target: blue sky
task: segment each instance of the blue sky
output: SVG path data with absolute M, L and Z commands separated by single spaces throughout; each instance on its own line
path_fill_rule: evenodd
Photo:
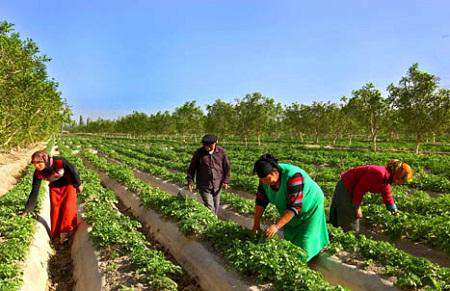
M 15 23 L 17 32 L 36 41 L 43 52 L 53 58 L 48 67 L 50 75 L 60 82 L 62 95 L 68 100 L 76 116 L 80 114 L 94 118 L 100 116 L 113 118 L 135 110 L 151 113 L 161 110 L 171 110 L 189 100 L 196 100 L 201 105 L 211 103 L 218 98 L 231 101 L 248 93 L 258 91 L 285 104 L 293 102 L 310 103 L 315 100 L 335 100 L 370 81 L 383 90 L 389 83 L 398 81 L 412 63 L 418 62 L 421 68 L 439 76 L 443 87 L 450 87 L 450 4 L 449 0 L 435 1 L 392 0 L 318 1 L 267 1 L 262 0 L 222 1 L 207 0 L 161 1 L 90 1 L 0 0 L 0 19 Z

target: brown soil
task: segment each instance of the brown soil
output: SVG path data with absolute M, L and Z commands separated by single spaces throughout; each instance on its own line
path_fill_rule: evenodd
M 193 278 L 189 276 L 184 270 L 183 273 L 175 276 L 172 279 L 177 283 L 179 290 L 201 290 L 200 287 Z M 164 252 L 166 259 L 167 259 L 178 265 L 178 264 L 173 256 L 160 244 L 152 237 L 148 229 L 142 227 L 137 229 L 144 234 L 149 242 L 152 249 L 158 250 Z M 133 219 L 135 219 L 130 210 L 125 207 L 120 201 L 117 206 L 121 213 Z M 147 290 L 145 289 L 136 289 L 139 290 Z
M 55 254 L 50 258 L 48 269 L 49 267 L 49 290 L 64 291 L 69 291 L 73 289 L 74 283 L 73 278 L 72 280 L 73 266 L 71 256 L 71 245 L 73 241 L 72 236 L 69 240 L 62 244 L 58 243 L 54 243 L 53 246 L 55 250 Z
M 105 290 L 119 290 L 124 287 L 136 290 L 146 290 L 143 276 L 137 273 L 130 267 L 131 263 L 128 257 L 124 256 L 120 257 L 111 256 L 110 252 L 102 251 L 99 258 L 99 266 L 105 278 L 105 284 L 104 286 Z
M 127 256 L 123 256 L 115 257 L 113 252 L 105 251 L 100 252 L 99 265 L 100 268 L 105 277 L 105 282 L 104 289 L 107 290 L 117 291 L 123 288 L 134 290 L 155 290 L 146 283 L 144 274 L 140 274 L 136 272 L 129 259 Z M 195 281 L 185 274 L 183 274 L 173 278 L 177 283 L 180 290 L 190 290 L 195 291 L 200 290 L 199 286 L 197 285 Z
M 242 197 L 247 199 L 254 200 L 256 194 L 254 194 L 240 190 L 233 189 L 229 189 L 228 191 L 236 194 Z
M 434 198 L 438 198 L 443 195 L 447 194 L 448 193 L 439 192 L 428 190 L 423 190 L 426 192 L 430 195 L 430 197 Z

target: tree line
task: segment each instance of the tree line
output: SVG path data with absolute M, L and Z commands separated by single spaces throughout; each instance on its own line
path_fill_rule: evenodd
M 397 141 L 401 135 L 415 139 L 417 153 L 421 143 L 429 139 L 433 140 L 450 132 L 450 90 L 439 86 L 439 77 L 419 69 L 418 64 L 413 64 L 397 84 L 390 84 L 387 89 L 388 96 L 383 96 L 382 92 L 372 83 L 367 83 L 360 88 L 351 92 L 351 96 L 343 96 L 339 102 L 314 102 L 310 104 L 295 103 L 284 105 L 257 92 L 245 96 L 232 102 L 227 102 L 219 99 L 207 106 L 205 111 L 193 101 L 187 102 L 177 108 L 172 112 L 166 111 L 148 115 L 140 112 L 134 112 L 115 120 L 98 119 L 84 123 L 81 116 L 79 124 L 71 129 L 76 132 L 105 133 L 158 134 L 168 134 L 189 135 L 210 132 L 222 136 L 230 135 L 239 137 L 245 140 L 256 138 L 260 144 L 262 137 L 266 136 L 295 138 L 303 141 L 306 136 L 311 137 L 317 143 L 324 138 L 331 139 L 334 145 L 338 139 L 348 139 L 350 145 L 353 137 L 364 135 L 370 138 L 373 150 L 377 151 L 377 142 L 381 134 L 386 135 Z
M 30 39 L 21 39 L 19 33 L 15 32 L 11 23 L 3 21 L 0 24 L 0 151 L 9 149 L 18 146 L 25 146 L 30 143 L 45 140 L 55 132 L 60 133 L 63 121 L 70 121 L 70 110 L 61 97 L 58 87 L 58 83 L 48 76 L 45 64 L 51 60 L 45 55 L 40 54 L 37 44 Z

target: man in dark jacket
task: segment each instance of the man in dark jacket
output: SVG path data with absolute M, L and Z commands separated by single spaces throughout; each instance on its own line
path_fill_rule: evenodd
M 202 198 L 204 205 L 216 214 L 218 213 L 220 205 L 220 192 L 222 188 L 228 189 L 228 187 L 230 176 L 230 164 L 224 149 L 221 147 L 217 146 L 217 138 L 215 135 L 207 134 L 202 139 L 203 146 L 194 152 L 187 174 L 188 188 L 192 193 L 194 177 L 195 176 L 197 187 Z

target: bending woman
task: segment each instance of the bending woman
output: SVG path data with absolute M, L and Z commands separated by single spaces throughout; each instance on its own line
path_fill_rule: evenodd
M 284 238 L 303 249 L 307 253 L 306 261 L 311 261 L 329 242 L 324 205 L 324 195 L 321 189 L 304 170 L 294 165 L 283 163 L 278 163 L 277 159 L 269 154 L 265 154 L 258 159 L 254 165 L 254 172 L 258 175 L 260 182 L 257 193 L 255 210 L 253 231 L 255 232 L 260 229 L 260 218 L 269 202 L 275 205 L 280 215 L 278 222 L 270 226 L 265 232 L 268 237 L 273 237 L 282 227 L 284 231 Z
M 353 168 L 341 174 L 341 178 L 337 184 L 335 189 L 330 208 L 330 223 L 336 227 L 342 227 L 344 231 L 354 230 L 359 231 L 359 220 L 362 216 L 361 205 L 364 194 L 368 192 L 377 193 L 381 194 L 387 209 L 393 214 L 397 214 L 397 207 L 391 192 L 391 184 L 400 185 L 412 180 L 413 173 L 409 165 L 398 160 L 390 160 L 386 166 L 366 165 Z
M 76 230 L 77 224 L 77 192 L 82 192 L 82 187 L 79 175 L 75 167 L 63 158 L 56 156 L 51 157 L 44 151 L 37 151 L 32 156 L 32 163 L 36 169 L 33 176 L 32 189 L 25 207 L 24 213 L 30 213 L 35 207 L 37 200 L 42 179 L 49 181 L 51 210 L 50 208 L 51 226 L 51 231 L 50 235 L 53 241 L 59 237 L 62 243 Z

